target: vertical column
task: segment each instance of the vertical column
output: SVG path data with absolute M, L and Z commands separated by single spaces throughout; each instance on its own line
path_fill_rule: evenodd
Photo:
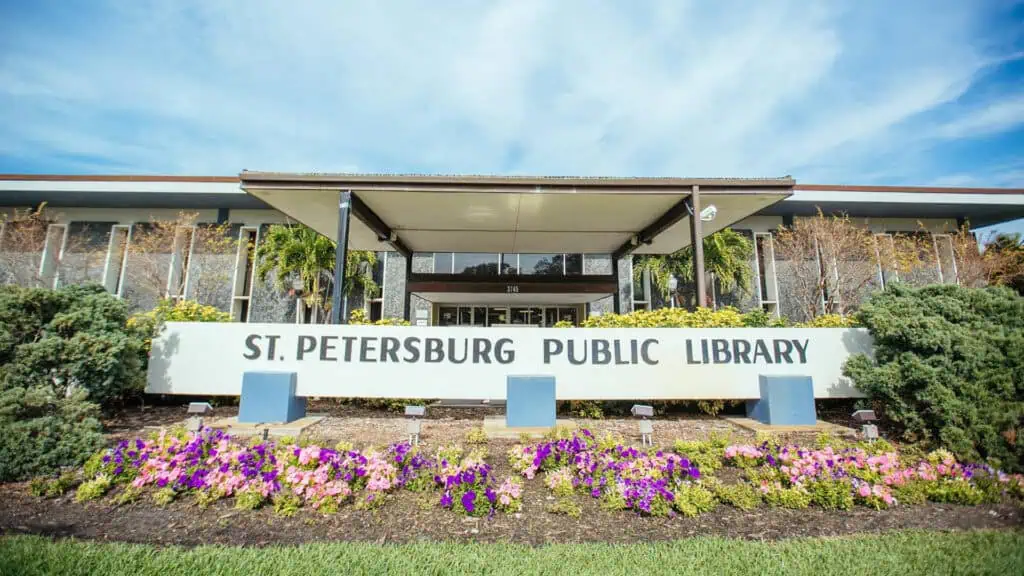
M 621 314 L 622 309 L 621 302 L 621 291 L 619 285 L 619 269 L 620 271 L 619 259 L 613 254 L 611 258 L 612 264 L 612 274 L 616 283 L 616 288 L 613 297 L 613 312 L 616 314 Z
M 339 195 L 339 208 L 335 264 L 334 277 L 334 288 L 331 315 L 331 324 L 347 324 L 348 320 L 347 300 L 344 289 L 346 278 L 346 270 L 349 230 L 349 223 L 351 208 L 351 190 L 342 190 Z
M 701 204 L 699 190 L 699 186 L 693 185 L 690 199 L 692 211 L 690 219 L 691 242 L 694 250 L 694 256 L 693 260 L 695 284 L 696 302 L 697 307 L 704 307 L 706 303 L 706 290 L 701 213 Z

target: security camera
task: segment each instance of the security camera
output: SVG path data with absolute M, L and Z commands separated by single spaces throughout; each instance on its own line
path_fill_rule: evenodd
M 715 205 L 710 205 L 700 211 L 700 217 L 703 222 L 708 222 L 713 220 L 717 215 L 717 209 Z

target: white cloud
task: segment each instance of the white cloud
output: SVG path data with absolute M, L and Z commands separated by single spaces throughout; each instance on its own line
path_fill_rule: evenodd
M 10 157 L 79 156 L 136 172 L 233 173 L 242 169 L 403 171 L 653 175 L 796 175 L 800 180 L 861 181 L 868 173 L 902 180 L 932 174 L 934 166 L 915 154 L 944 140 L 1001 133 L 1024 123 L 1020 86 L 969 106 L 958 101 L 1003 55 L 989 51 L 984 16 L 976 3 L 904 3 L 708 2 L 672 0 L 638 3 L 647 10 L 629 10 L 624 2 L 530 0 L 372 3 L 182 0 L 178 2 L 111 2 L 95 12 L 97 20 L 65 29 L 10 26 L 0 67 L 0 117 L 0 154 Z

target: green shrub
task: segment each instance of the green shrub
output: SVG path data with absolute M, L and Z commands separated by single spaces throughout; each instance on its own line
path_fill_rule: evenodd
M 101 475 L 91 480 L 82 483 L 76 491 L 75 498 L 76 502 L 84 502 L 98 499 L 104 495 L 111 488 L 112 484 L 111 478 L 105 475 Z
M 142 495 L 142 490 L 131 486 L 126 486 L 121 492 L 114 497 L 113 501 L 116 506 L 123 506 L 138 501 Z
M 906 440 L 927 440 L 950 449 L 961 461 L 988 461 L 1010 471 L 1024 470 L 1024 443 L 1017 439 L 1024 412 L 1024 298 L 1006 288 L 965 288 L 953 285 L 939 285 L 916 289 L 896 285 L 874 296 L 861 309 L 859 317 L 875 339 L 874 359 L 861 355 L 850 358 L 843 370 L 889 419 L 903 428 Z
M 301 506 L 301 501 L 299 497 L 293 493 L 281 492 L 273 497 L 273 509 L 276 514 L 283 517 L 290 517 L 295 515 Z
M 30 483 L 30 492 L 33 496 L 47 498 L 56 498 L 62 496 L 78 484 L 78 476 L 73 472 L 67 472 L 56 478 L 38 477 L 33 479 Z
M 546 510 L 550 513 L 569 516 L 571 518 L 578 519 L 582 514 L 582 508 L 570 497 L 563 497 L 557 499 L 555 503 L 551 504 Z
M 722 467 L 722 461 L 723 447 L 712 441 L 687 441 L 677 440 L 673 445 L 674 451 L 688 458 L 703 473 L 710 474 Z
M 893 496 L 900 505 L 904 505 L 911 506 L 924 504 L 927 500 L 931 482 L 919 480 L 908 481 L 903 484 L 892 487 Z
M 482 426 L 478 426 L 472 428 L 465 433 L 465 440 L 467 444 L 475 445 L 486 444 L 488 441 L 487 433 Z
M 160 507 L 165 507 L 171 503 L 176 498 L 177 494 L 173 488 L 167 487 L 166 488 L 162 488 L 153 493 L 152 497 L 155 504 Z
M 968 505 L 975 505 L 983 503 L 986 499 L 985 493 L 967 481 L 961 480 L 950 480 L 948 481 L 940 481 L 931 483 L 928 490 L 928 499 L 935 502 Z
M 109 294 L 100 286 L 69 286 L 58 290 L 34 289 L 5 286 L 0 288 L 0 390 L 50 388 L 58 398 L 78 389 L 85 391 L 89 400 L 108 409 L 142 392 L 145 383 L 144 336 L 127 326 L 128 316 L 125 302 Z
M 753 485 L 741 482 L 732 485 L 720 484 L 714 487 L 714 493 L 718 500 L 724 503 L 745 511 L 753 510 L 761 504 L 762 500 L 762 495 L 759 489 Z
M 786 508 L 791 509 L 800 509 L 807 508 L 811 502 L 811 494 L 800 488 L 792 487 L 790 488 L 774 488 L 765 493 L 763 497 L 765 501 L 769 506 Z
M 689 517 L 693 517 L 713 510 L 717 504 L 715 496 L 711 491 L 704 487 L 696 484 L 685 484 L 676 489 L 674 494 L 673 507 L 683 515 Z
M 230 313 L 225 312 L 213 306 L 205 305 L 189 300 L 178 300 L 162 299 L 153 310 L 136 314 L 128 319 L 127 326 L 144 336 L 144 350 L 148 353 L 151 348 L 152 339 L 158 336 L 165 322 L 228 322 L 232 320 Z
M 85 400 L 85 391 L 79 389 L 69 397 L 59 397 L 51 386 L 35 386 L 30 388 L 17 387 L 0 390 L 0 482 L 16 481 L 40 475 L 52 474 L 64 468 L 79 465 L 103 445 L 102 427 L 98 419 L 98 406 Z
M 571 416 L 578 418 L 597 419 L 603 419 L 605 414 L 604 409 L 605 402 L 585 400 L 583 401 L 568 401 L 560 403 L 559 410 L 564 412 L 568 412 Z
M 850 483 L 842 480 L 821 480 L 810 483 L 809 488 L 812 503 L 826 510 L 849 510 L 853 508 L 854 503 L 854 499 Z
M 240 491 L 235 494 L 235 508 L 243 510 L 254 510 L 260 508 L 265 501 L 264 497 L 258 490 L 250 489 L 246 489 Z
M 215 489 L 201 490 L 196 493 L 196 502 L 200 509 L 205 509 L 207 508 L 225 496 L 224 492 L 222 490 L 214 488 Z
M 811 328 L 843 328 L 860 326 L 857 320 L 854 316 L 842 316 L 838 314 L 825 314 L 816 317 L 809 321 L 797 324 L 796 327 Z

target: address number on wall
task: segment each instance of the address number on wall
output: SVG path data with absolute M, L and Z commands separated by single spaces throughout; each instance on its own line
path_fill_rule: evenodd
M 506 288 L 506 293 L 509 294 L 516 294 L 520 292 L 519 286 L 517 285 L 507 285 Z

